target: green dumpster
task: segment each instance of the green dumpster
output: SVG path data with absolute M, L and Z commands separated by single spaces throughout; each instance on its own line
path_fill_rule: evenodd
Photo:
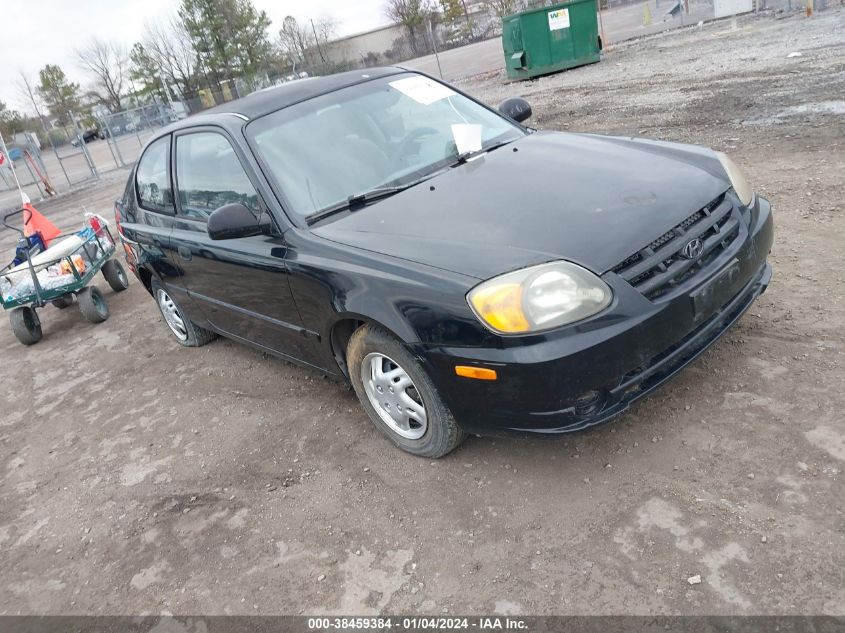
M 599 61 L 601 45 L 598 29 L 596 0 L 573 0 L 552 6 L 520 12 L 503 18 L 503 32 L 502 39 L 508 78 L 525 79 Z

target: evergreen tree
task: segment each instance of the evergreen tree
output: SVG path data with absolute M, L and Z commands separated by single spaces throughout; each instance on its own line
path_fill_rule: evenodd
M 141 42 L 136 42 L 133 46 L 129 54 L 131 63 L 130 70 L 130 78 L 144 86 L 138 93 L 150 93 L 158 95 L 163 99 L 167 99 L 160 78 L 160 66 Z
M 266 63 L 271 53 L 271 47 L 267 33 L 270 21 L 265 12 L 256 10 L 251 0 L 183 0 L 179 13 L 197 56 L 197 63 L 204 74 L 217 85 L 228 79 L 253 76 Z
M 40 84 L 37 89 L 52 116 L 58 119 L 61 124 L 66 124 L 70 121 L 69 112 L 78 110 L 80 106 L 79 84 L 70 82 L 59 66 L 49 64 L 39 71 L 39 78 Z
M 0 101 L 0 132 L 8 142 L 15 133 L 22 127 L 23 121 L 23 117 L 19 112 L 9 109 L 4 102 Z

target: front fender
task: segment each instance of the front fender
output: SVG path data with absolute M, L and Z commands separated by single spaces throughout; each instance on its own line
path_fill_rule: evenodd
M 291 289 L 305 327 L 319 332 L 321 353 L 328 368 L 337 364 L 331 346 L 331 331 L 338 323 L 351 320 L 376 324 L 385 328 L 409 347 L 424 345 L 479 345 L 488 335 L 467 306 L 465 294 L 478 281 L 466 276 L 332 242 L 312 235 L 305 236 L 298 233 L 288 239 L 290 250 L 289 264 Z

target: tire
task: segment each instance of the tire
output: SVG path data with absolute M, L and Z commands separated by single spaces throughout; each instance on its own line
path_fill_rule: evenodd
M 68 294 L 57 298 L 51 301 L 51 304 L 58 309 L 62 310 L 73 305 L 74 301 L 72 294 Z
M 114 292 L 121 292 L 127 289 L 129 285 L 128 277 L 122 265 L 116 259 L 110 259 L 102 265 L 101 271 L 104 277 Z
M 13 309 L 10 315 L 10 319 L 13 332 L 20 342 L 24 345 L 32 345 L 41 340 L 43 334 L 39 318 L 35 310 L 36 309 L 26 306 Z
M 85 319 L 92 323 L 101 323 L 108 319 L 109 315 L 109 309 L 105 298 L 100 290 L 95 286 L 88 286 L 77 293 L 77 299 L 80 311 Z
M 210 330 L 200 327 L 184 316 L 181 309 L 157 280 L 153 279 L 151 285 L 152 293 L 164 321 L 179 344 L 186 347 L 201 347 L 216 339 L 218 335 Z
M 381 328 L 366 324 L 354 332 L 347 346 L 347 362 L 353 387 L 363 407 L 377 428 L 402 450 L 425 458 L 440 458 L 453 450 L 467 437 L 457 424 L 425 370 L 401 342 Z M 374 366 L 389 374 L 372 379 Z M 377 410 L 375 402 L 380 403 L 384 397 L 384 405 Z M 420 408 L 425 422 L 421 422 Z

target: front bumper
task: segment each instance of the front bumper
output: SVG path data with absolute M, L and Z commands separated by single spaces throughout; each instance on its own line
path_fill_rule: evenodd
M 651 301 L 610 273 L 604 277 L 614 288 L 614 304 L 598 317 L 551 333 L 503 340 L 501 347 L 469 348 L 432 347 L 418 350 L 457 421 L 467 432 L 483 435 L 558 434 L 580 430 L 603 423 L 627 409 L 634 401 L 660 386 L 701 354 L 725 333 L 766 289 L 773 273 L 766 259 L 773 241 L 773 225 L 769 203 L 758 197 L 743 239 L 691 289 L 666 301 Z M 496 381 L 479 381 L 455 376 L 454 365 L 476 365 L 497 370 Z M 739 272 L 730 286 L 719 288 L 717 297 L 708 296 L 716 281 L 730 267 Z M 712 307 L 703 315 L 693 298 L 706 292 Z

